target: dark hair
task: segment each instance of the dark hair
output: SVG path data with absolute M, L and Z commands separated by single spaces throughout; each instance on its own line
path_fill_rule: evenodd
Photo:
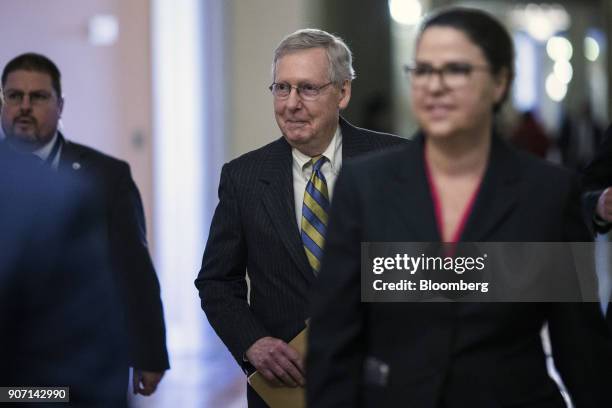
M 493 74 L 498 74 L 505 69 L 508 75 L 508 83 L 504 94 L 501 99 L 493 108 L 496 113 L 506 100 L 515 75 L 514 64 L 514 48 L 512 38 L 504 26 L 494 17 L 488 13 L 478 9 L 462 7 L 451 7 L 442 9 L 427 17 L 422 24 L 417 39 L 417 44 L 427 29 L 435 26 L 450 27 L 462 32 L 476 45 L 481 49 L 490 66 Z
M 58 97 L 62 97 L 61 86 L 61 75 L 59 69 L 50 59 L 43 55 L 35 53 L 25 53 L 13 58 L 4 68 L 1 79 L 3 88 L 5 85 L 9 74 L 15 71 L 20 70 L 33 71 L 47 74 L 51 77 L 52 86 L 57 94 Z

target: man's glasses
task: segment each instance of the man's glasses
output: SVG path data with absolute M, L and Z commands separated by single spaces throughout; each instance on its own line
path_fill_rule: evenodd
M 412 82 L 415 87 L 424 87 L 428 85 L 433 75 L 439 76 L 442 83 L 447 87 L 453 89 L 460 88 L 467 85 L 472 72 L 477 70 L 490 71 L 490 67 L 485 65 L 474 65 L 467 63 L 454 62 L 446 64 L 439 68 L 434 68 L 431 64 L 419 63 L 412 65 L 408 65 L 404 66 L 404 70 L 409 76 Z
M 297 92 L 300 97 L 305 100 L 313 100 L 317 99 L 320 94 L 321 90 L 322 90 L 332 84 L 332 82 L 329 82 L 323 85 L 318 86 L 313 84 L 305 83 L 295 86 L 291 85 L 287 83 L 275 83 L 270 84 L 269 89 L 273 95 L 277 99 L 287 99 L 291 93 L 292 89 L 296 89 Z
M 48 103 L 52 98 L 52 94 L 48 92 L 44 91 L 34 91 L 27 94 L 21 91 L 12 90 L 4 91 L 4 103 L 8 105 L 14 106 L 18 106 L 22 104 L 26 96 L 28 97 L 31 105 L 44 105 Z

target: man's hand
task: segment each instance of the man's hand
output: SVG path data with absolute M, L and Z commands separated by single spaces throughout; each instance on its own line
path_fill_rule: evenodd
M 303 362 L 299 353 L 286 343 L 279 339 L 271 337 L 263 337 L 256 341 L 246 352 L 246 356 L 250 363 L 269 381 L 277 385 L 283 385 L 291 387 L 301 386 L 305 386 Z
M 164 375 L 164 372 L 147 371 L 134 368 L 133 373 L 133 390 L 134 394 L 140 394 L 146 396 L 148 396 L 154 393 L 159 383 Z
M 598 200 L 596 209 L 597 215 L 607 222 L 612 222 L 612 189 L 609 187 L 603 191 Z

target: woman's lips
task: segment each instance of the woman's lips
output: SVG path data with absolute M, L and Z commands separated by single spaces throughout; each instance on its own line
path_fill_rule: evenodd
M 446 118 L 450 113 L 453 109 L 451 106 L 447 105 L 428 105 L 425 109 L 429 116 L 435 119 L 439 119 Z

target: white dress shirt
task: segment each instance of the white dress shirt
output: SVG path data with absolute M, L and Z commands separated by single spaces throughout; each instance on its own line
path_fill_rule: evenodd
M 294 196 L 295 204 L 295 212 L 298 229 L 301 230 L 302 207 L 306 186 L 312 174 L 312 166 L 306 164 L 311 160 L 311 157 L 304 154 L 295 148 L 292 148 L 293 165 L 292 167 Z M 327 149 L 322 154 L 327 158 L 326 162 L 322 165 L 321 170 L 326 180 L 330 201 L 331 202 L 334 186 L 338 175 L 342 165 L 342 136 L 339 125 Z
M 53 138 L 46 144 L 40 148 L 31 153 L 37 156 L 42 160 L 46 161 L 48 157 L 51 153 L 54 145 L 59 136 L 57 131 Z M 61 153 L 63 147 L 61 144 L 52 162 L 51 167 L 55 170 L 57 170 Z

